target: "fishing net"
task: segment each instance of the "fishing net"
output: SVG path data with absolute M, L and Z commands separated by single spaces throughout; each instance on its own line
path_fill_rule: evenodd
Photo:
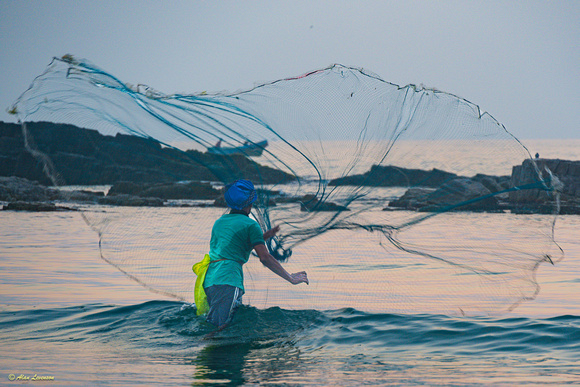
M 54 60 L 15 103 L 13 111 L 22 123 L 28 149 L 36 155 L 54 185 L 81 184 L 115 184 L 111 190 L 126 195 L 138 184 L 146 184 L 154 191 L 164 184 L 175 190 L 195 190 L 197 197 L 166 196 L 163 203 L 151 201 L 145 206 L 85 205 L 82 214 L 88 224 L 98 233 L 102 258 L 150 290 L 192 302 L 194 277 L 190 267 L 208 252 L 210 231 L 214 221 L 227 210 L 220 206 L 220 188 L 238 178 L 251 179 L 258 188 L 258 199 L 252 214 L 264 230 L 280 224 L 280 234 L 268 242 L 268 249 L 292 271 L 307 270 L 312 285 L 292 286 L 263 269 L 256 258 L 245 265 L 246 300 L 254 305 L 325 309 L 343 307 L 396 312 L 490 313 L 512 309 L 524 300 L 535 298 L 539 288 L 534 276 L 541 262 L 556 262 L 561 256 L 553 237 L 559 180 L 531 159 L 527 149 L 488 113 L 482 113 L 477 105 L 452 94 L 411 85 L 401 88 L 363 70 L 338 65 L 234 93 L 163 94 L 145 85 L 129 85 L 89 62 L 68 56 Z M 75 154 L 49 141 L 41 123 L 46 120 L 90 129 L 72 139 L 68 125 L 59 130 L 64 143 L 75 141 Z M 88 159 L 97 160 L 106 172 L 91 178 L 83 167 Z M 547 197 L 540 216 L 528 193 Z

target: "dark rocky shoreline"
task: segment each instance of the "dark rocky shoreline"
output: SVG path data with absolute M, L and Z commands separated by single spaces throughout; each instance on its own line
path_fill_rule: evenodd
M 223 188 L 217 188 L 206 182 L 146 183 L 122 182 L 113 185 L 106 193 L 86 190 L 61 190 L 44 186 L 37 182 L 13 176 L 0 178 L 0 202 L 7 202 L 3 210 L 37 211 L 75 210 L 69 206 L 55 205 L 54 202 L 124 206 L 148 206 L 155 207 L 179 205 L 193 207 L 226 207 L 223 198 Z M 477 212 L 508 212 L 526 214 L 553 214 L 556 207 L 554 194 L 539 188 L 514 190 L 510 187 L 530 185 L 532 163 L 527 159 L 521 166 L 514 167 L 511 178 L 479 175 L 472 178 L 458 177 L 444 182 L 438 187 L 411 187 L 400 197 L 389 202 L 385 210 L 407 210 L 423 212 L 464 211 Z M 560 214 L 580 214 L 580 193 L 578 189 L 580 181 L 580 163 L 561 160 L 536 160 L 537 165 L 563 169 L 565 174 L 556 175 L 560 181 L 567 181 L 560 189 Z M 320 202 L 310 194 L 304 197 L 288 197 L 276 191 L 264 192 L 268 198 L 270 207 L 280 203 L 299 203 L 301 211 L 349 211 L 347 207 L 324 201 Z M 170 200 L 185 200 L 185 203 L 176 204 Z M 456 203 L 463 203 L 459 207 Z
M 525 214 L 551 214 L 556 212 L 560 214 L 580 214 L 580 161 L 574 161 L 554 159 L 525 160 L 522 165 L 512 167 L 512 176 L 499 176 L 477 175 L 471 178 L 461 177 L 452 178 L 436 188 L 416 187 L 408 189 L 404 195 L 396 200 L 390 202 L 388 209 L 403 209 L 427 212 L 444 211 L 507 212 Z M 547 184 L 552 184 L 557 187 L 559 199 L 554 191 L 546 189 L 536 178 L 536 168 L 541 171 Z M 463 203 L 459 207 L 456 203 Z
M 57 181 L 70 185 L 111 185 L 109 192 L 93 192 L 86 190 L 66 191 L 48 187 L 52 183 L 43 170 L 44 165 L 26 150 L 20 125 L 0 122 L 0 201 L 7 203 L 4 210 L 48 211 L 69 210 L 73 208 L 53 204 L 57 202 L 128 206 L 165 206 L 168 200 L 195 200 L 183 206 L 225 206 L 222 189 L 214 187 L 209 181 L 229 181 L 239 178 L 258 179 L 264 183 L 287 183 L 292 181 L 292 176 L 272 168 L 262 166 L 243 156 L 222 156 L 193 151 L 181 152 L 171 148 L 164 148 L 154 140 L 125 135 L 103 136 L 96 131 L 68 125 L 45 123 L 28 123 L 27 127 L 36 148 L 47 154 L 53 164 L 51 168 L 59 172 Z M 357 185 L 384 187 L 409 187 L 403 196 L 389 202 L 385 210 L 506 212 L 519 213 L 553 213 L 556 205 L 553 193 L 543 189 L 534 178 L 536 166 L 546 179 L 551 179 L 549 171 L 553 174 L 555 185 L 560 186 L 560 214 L 580 214 L 580 161 L 549 159 L 526 160 L 520 165 L 513 167 L 511 176 L 492 176 L 479 174 L 470 178 L 435 169 L 428 171 L 390 166 L 374 166 L 365 174 L 348 176 L 328 182 L 330 186 Z M 307 196 L 300 198 L 285 197 L 278 192 L 268 192 L 269 204 L 299 202 L 301 211 L 345 211 L 346 207 Z

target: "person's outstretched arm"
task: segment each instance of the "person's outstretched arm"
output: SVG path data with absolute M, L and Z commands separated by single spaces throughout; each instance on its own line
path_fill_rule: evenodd
M 286 271 L 282 266 L 268 251 L 264 244 L 257 244 L 254 248 L 262 264 L 276 274 L 282 278 L 295 285 L 300 283 L 304 283 L 309 284 L 306 271 L 291 274 Z
M 276 235 L 279 230 L 280 230 L 280 226 L 279 225 L 265 232 L 263 235 L 264 240 L 266 241 Z

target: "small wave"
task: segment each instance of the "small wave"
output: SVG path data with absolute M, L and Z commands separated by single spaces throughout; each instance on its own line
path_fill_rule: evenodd
M 122 306 L 94 304 L 63 308 L 0 312 L 0 327 L 3 339 L 11 341 L 40 340 L 55 342 L 80 341 L 114 342 L 135 348 L 180 351 L 211 345 L 245 344 L 264 347 L 288 344 L 310 350 L 363 346 L 369 351 L 390 352 L 416 351 L 474 356 L 505 353 L 522 354 L 555 352 L 577 354 L 580 349 L 580 316 L 567 315 L 544 319 L 451 317 L 440 315 L 411 315 L 367 313 L 350 308 L 330 311 L 304 310 L 287 310 L 276 307 L 262 310 L 249 306 L 241 307 L 231 325 L 225 330 L 215 333 L 213 327 L 196 315 L 194 306 L 178 302 L 162 301 L 152 301 L 134 305 Z
M 496 353 L 544 353 L 552 351 L 568 351 L 575 354 L 580 348 L 580 316 L 562 316 L 546 319 L 514 318 L 490 318 L 452 317 L 440 315 L 416 315 L 370 314 L 351 309 L 344 309 L 337 311 L 326 312 L 325 316 L 329 319 L 327 323 L 316 328 L 320 331 L 320 335 L 312 335 L 308 344 L 315 348 L 324 346 L 363 345 L 370 348 L 383 349 L 387 348 L 391 351 L 403 351 L 415 349 L 427 352 L 442 352 L 460 355 L 477 355 Z

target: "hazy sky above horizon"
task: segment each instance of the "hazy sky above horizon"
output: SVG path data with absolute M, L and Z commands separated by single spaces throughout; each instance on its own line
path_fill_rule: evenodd
M 147 84 L 164 93 L 245 90 L 257 84 L 298 75 L 336 63 L 365 69 L 397 85 L 422 84 L 466 98 L 488 112 L 519 138 L 580 138 L 580 1 L 347 1 L 169 1 L 139 1 L 1 0 L 0 5 L 0 121 L 15 121 L 6 110 L 46 67 L 53 57 L 69 53 L 88 60 L 126 82 Z

